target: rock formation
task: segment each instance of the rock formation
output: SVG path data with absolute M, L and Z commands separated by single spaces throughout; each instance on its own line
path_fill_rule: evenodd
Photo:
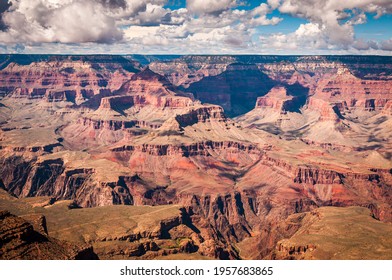
M 0 222 L 1 220 L 0 237 L 1 246 L 0 255 L 0 259 L 5 260 L 19 259 L 32 260 L 60 260 L 69 259 L 73 260 L 88 259 L 97 259 L 96 255 L 93 251 L 91 247 L 82 247 L 66 242 L 55 239 L 48 236 L 46 230 L 43 233 L 39 227 L 36 231 L 32 225 L 22 218 L 15 216 L 6 211 L 0 211 Z
M 368 209 L 357 207 L 340 208 L 330 207 L 324 207 L 310 212 L 291 215 L 285 222 L 283 227 L 298 227 L 295 233 L 290 238 L 281 240 L 277 244 L 275 249 L 269 257 L 273 259 L 341 259 L 345 260 L 350 259 L 390 259 L 392 253 L 390 245 L 389 236 L 385 236 L 383 232 L 392 230 L 391 225 L 381 223 L 370 216 Z M 366 250 L 360 250 L 361 246 L 369 248 Z M 378 254 L 377 250 L 382 250 L 384 254 Z M 333 233 L 327 228 L 333 228 Z M 353 244 L 362 244 L 359 246 L 353 246 Z

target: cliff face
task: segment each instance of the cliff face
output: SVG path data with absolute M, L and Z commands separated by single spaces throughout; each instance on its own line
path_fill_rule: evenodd
M 0 80 L 2 85 L 0 91 L 3 96 L 8 95 L 14 98 L 44 99 L 50 102 L 68 101 L 73 103 L 77 102 L 79 103 L 89 99 L 94 95 L 115 91 L 127 80 L 134 74 L 124 70 L 123 66 L 129 70 L 138 71 L 134 68 L 130 68 L 127 64 L 122 61 L 113 61 L 109 64 L 102 64 L 98 62 L 86 61 L 81 58 L 77 60 L 65 57 L 59 57 L 47 62 L 33 62 L 28 65 L 20 65 L 13 61 L 0 71 Z
M 1 224 L 0 233 L 0 238 L 2 246 L 0 253 L 0 259 L 5 260 L 19 259 L 30 260 L 62 260 L 69 259 L 73 260 L 88 259 L 97 259 L 97 255 L 93 251 L 91 247 L 80 247 L 67 242 L 60 241 L 50 237 L 44 232 L 39 232 L 33 228 L 31 224 L 22 218 L 15 216 L 6 211 L 0 211 L 0 218 Z
M 258 96 L 264 95 L 274 86 L 274 82 L 266 75 L 259 70 L 256 65 L 252 65 L 232 64 L 227 67 L 225 71 L 218 75 L 206 77 L 195 83 L 191 84 L 187 90 L 195 94 L 195 97 L 203 102 L 217 104 L 223 107 L 230 117 L 245 113 L 253 108 Z
M 151 64 L 153 70 L 169 78 L 174 84 L 183 86 L 202 100 L 220 105 L 232 115 L 236 116 L 251 110 L 253 104 L 237 103 L 244 100 L 236 99 L 236 86 L 245 90 L 242 96 L 247 95 L 249 99 L 253 101 L 259 96 L 265 95 L 274 84 L 282 84 L 291 85 L 297 83 L 313 91 L 320 88 L 316 91 L 332 92 L 344 94 L 349 92 L 351 86 L 358 93 L 373 93 L 377 95 L 390 79 L 391 69 L 389 58 L 361 57 L 339 57 L 317 56 L 288 57 L 246 56 L 225 56 L 217 57 L 189 56 L 177 58 L 173 60 L 156 61 Z M 242 81 L 246 82 L 246 86 L 241 85 Z M 208 95 L 207 90 L 215 94 Z M 252 85 L 257 85 L 254 90 L 252 90 Z M 319 82 L 326 85 L 318 86 Z M 336 77 L 335 75 L 343 77 L 341 79 Z M 231 108 L 234 103 L 235 109 Z M 234 96 L 234 101 L 230 100 Z
M 134 106 L 142 106 L 151 105 L 155 107 L 162 108 L 179 108 L 188 107 L 192 105 L 193 103 L 191 99 L 172 96 L 163 96 L 164 92 L 158 92 L 158 96 L 153 96 L 146 94 L 141 91 L 138 95 L 132 95 L 118 96 L 102 98 L 101 103 L 99 109 L 111 109 L 115 110 L 119 108 L 128 108 Z M 149 85 L 144 85 L 145 87 L 149 87 Z M 132 84 L 130 87 L 134 89 Z
M 225 122 L 227 119 L 224 113 L 222 108 L 217 106 L 211 106 L 207 107 L 204 107 L 193 109 L 184 114 L 178 115 L 175 118 L 181 127 L 191 126 L 198 123 L 204 123 L 210 121 Z
M 274 87 L 266 96 L 262 97 L 258 97 L 257 99 L 255 108 L 271 108 L 279 112 L 280 112 L 285 109 L 286 105 L 289 101 L 293 99 L 293 97 L 287 95 L 287 90 L 283 87 Z
M 383 113 L 389 115 L 391 115 L 392 113 L 392 101 L 390 100 L 388 101 L 387 101 L 383 109 Z
M 389 81 L 371 80 L 363 80 L 352 75 L 348 69 L 343 68 L 339 68 L 336 75 L 326 78 L 321 79 L 315 91 L 315 96 L 322 99 L 327 100 L 330 102 L 338 102 L 343 103 L 350 109 L 359 109 L 371 111 L 377 110 L 381 110 L 392 97 L 392 92 L 389 87 Z
M 331 105 L 330 103 L 325 101 L 321 99 L 317 99 L 312 97 L 308 99 L 307 108 L 307 109 L 312 110 L 319 113 L 320 117 L 319 118 L 320 121 L 329 121 L 338 122 L 340 119 L 338 114 L 336 113 L 339 113 L 339 108 L 343 108 L 343 110 L 346 106 Z
M 392 256 L 388 242 L 383 234 L 384 230 L 390 230 L 390 224 L 384 224 L 372 218 L 369 214 L 368 209 L 357 207 L 338 208 L 334 207 L 324 207 L 307 213 L 291 215 L 281 226 L 289 227 L 289 225 L 294 225 L 298 227 L 295 233 L 288 238 L 280 240 L 274 250 L 269 256 L 269 258 L 276 259 L 323 259 L 327 260 L 332 259 L 343 259 L 348 260 L 361 258 L 362 259 L 382 259 Z M 356 246 L 352 246 L 352 244 L 361 244 L 366 243 L 381 250 L 385 250 L 386 254 L 381 256 L 372 250 L 366 250 L 362 251 Z M 338 233 L 336 235 L 325 229 L 332 226 Z M 372 232 L 371 237 L 366 234 L 367 230 L 371 228 Z M 339 219 L 336 219 L 336 215 L 339 215 Z
M 227 159 L 235 157 L 240 158 L 254 154 L 256 158 L 260 156 L 259 148 L 233 143 L 206 143 L 176 147 L 169 145 L 161 145 L 157 146 L 147 145 L 116 148 L 112 151 L 116 158 L 129 161 L 130 167 L 140 175 L 132 176 L 119 175 L 117 180 L 110 181 L 99 179 L 105 171 L 90 169 L 68 169 L 62 161 L 42 161 L 38 163 L 21 163 L 20 167 L 3 164 L 2 174 L 14 174 L 3 178 L 3 184 L 20 197 L 28 196 L 47 195 L 60 199 L 73 199 L 79 206 L 90 207 L 115 204 L 144 205 L 164 205 L 173 204 L 184 205 L 184 222 L 193 224 L 199 229 L 204 240 L 214 240 L 214 245 L 200 244 L 198 252 L 211 257 L 226 258 L 239 258 L 234 249 L 230 249 L 229 244 L 239 242 L 252 236 L 254 232 L 261 230 L 259 242 L 254 244 L 254 250 L 259 250 L 261 256 L 269 252 L 281 235 L 274 229 L 277 223 L 291 213 L 307 211 L 323 205 L 337 205 L 342 206 L 359 204 L 370 208 L 374 216 L 383 220 L 388 220 L 392 217 L 387 200 L 389 176 L 387 171 L 380 170 L 371 175 L 343 173 L 337 171 L 306 167 L 294 166 L 287 162 L 265 155 L 258 165 L 264 171 L 242 175 L 229 169 L 230 165 L 218 167 L 216 161 L 206 159 L 219 157 L 219 153 Z M 286 178 L 287 183 L 280 183 L 280 189 L 277 193 L 274 178 Z M 142 256 L 148 251 L 147 247 L 128 254 Z M 197 167 L 204 169 L 209 166 L 211 171 L 198 175 Z M 252 188 L 252 184 L 245 183 L 250 179 L 264 186 Z M 160 183 L 159 173 L 169 178 L 168 183 Z M 238 191 L 231 191 L 229 186 L 235 186 L 236 182 L 240 182 Z M 31 170 L 28 174 L 12 172 L 12 170 Z M 154 235 L 135 237 L 130 236 L 125 238 L 153 238 Z M 217 175 L 221 182 L 209 181 Z M 108 248 L 99 251 L 106 256 Z M 195 180 L 198 176 L 202 176 L 200 184 Z M 356 186 L 354 190 L 345 186 Z M 353 193 L 363 193 L 359 197 Z M 268 173 L 272 178 L 266 179 Z M 151 185 L 151 180 L 157 181 Z

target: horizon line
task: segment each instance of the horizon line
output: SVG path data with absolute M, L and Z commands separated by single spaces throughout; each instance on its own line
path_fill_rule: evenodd
M 321 56 L 325 57 L 330 56 L 338 56 L 342 57 L 355 56 L 370 57 L 368 56 L 381 57 L 392 57 L 392 55 L 370 54 L 230 54 L 226 53 L 222 54 L 207 54 L 209 53 L 201 54 L 192 54 L 194 53 L 182 54 L 171 53 L 163 54 L 154 54 L 132 53 L 85 53 L 87 54 L 81 53 L 0 53 L 0 55 L 40 55 L 63 56 L 92 56 L 96 55 L 115 56 L 139 55 L 142 56 L 282 56 L 280 57 L 289 56 Z

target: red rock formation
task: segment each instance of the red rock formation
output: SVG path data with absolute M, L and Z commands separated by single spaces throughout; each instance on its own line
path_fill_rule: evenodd
M 274 87 L 266 96 L 262 97 L 258 97 L 256 103 L 256 108 L 271 108 L 276 110 L 280 112 L 284 110 L 285 104 L 288 101 L 293 99 L 293 97 L 292 96 L 288 96 L 287 93 L 286 88 L 282 87 Z
M 248 145 L 240 143 L 232 142 L 219 142 L 207 141 L 205 142 L 196 143 L 188 145 L 182 144 L 184 145 L 176 146 L 167 144 L 165 145 L 156 145 L 146 144 L 139 146 L 127 146 L 117 147 L 112 149 L 113 152 L 121 152 L 128 151 L 144 153 L 155 156 L 174 156 L 174 155 L 187 157 L 201 155 L 206 156 L 210 155 L 210 150 L 218 151 L 221 150 L 232 149 L 238 151 L 243 151 L 249 153 L 259 153 L 257 147 L 253 145 Z
M 125 130 L 132 127 L 147 128 L 156 129 L 160 127 L 161 125 L 156 124 L 152 124 L 145 121 L 135 120 L 106 120 L 94 119 L 86 117 L 85 118 L 79 119 L 77 123 L 84 126 L 89 127 L 90 127 L 95 130 L 107 129 L 110 130 L 114 131 L 119 130 Z
M 384 107 L 388 100 L 392 99 L 392 92 L 388 81 L 370 80 L 363 80 L 352 75 L 347 68 L 340 68 L 337 74 L 333 76 L 324 78 L 319 81 L 315 93 L 315 97 L 326 100 L 330 102 L 344 102 L 350 110 L 356 108 L 366 110 L 380 110 Z
M 237 116 L 245 113 L 249 111 L 254 107 L 257 97 L 268 93 L 269 91 L 275 84 L 269 77 L 260 71 L 256 65 L 252 64 L 245 64 L 235 63 L 227 66 L 227 70 L 216 76 L 208 76 L 199 81 L 194 83 L 189 86 L 188 91 L 194 93 L 196 98 L 206 103 L 216 104 L 222 106 L 229 116 L 232 115 Z
M 307 105 L 307 109 L 311 110 L 316 111 L 320 114 L 319 120 L 322 121 L 332 121 L 337 122 L 339 121 L 339 117 L 336 113 L 336 109 L 334 109 L 339 107 L 321 99 L 318 99 L 314 97 L 310 97 L 308 100 Z
M 385 114 L 390 115 L 392 115 L 392 100 L 389 100 L 385 105 L 382 112 Z
M 31 99 L 38 98 L 46 98 L 49 102 L 66 101 L 82 101 L 88 99 L 93 95 L 102 93 L 106 91 L 112 91 L 116 90 L 127 80 L 133 75 L 125 71 L 121 68 L 121 64 L 115 65 L 115 62 L 111 67 L 119 69 L 114 72 L 104 68 L 110 65 L 105 65 L 99 72 L 91 62 L 65 60 L 46 62 L 34 62 L 29 65 L 19 65 L 15 63 L 11 63 L 4 69 L 0 71 L 0 82 L 4 85 L 2 88 L 6 94 L 10 94 L 13 98 L 27 98 Z
M 175 118 L 178 123 L 182 127 L 190 126 L 197 123 L 202 123 L 214 121 L 221 122 L 225 122 L 227 119 L 222 108 L 218 106 L 204 106 L 198 108 L 192 109 L 186 113 L 185 114 L 177 115 Z
M 176 89 L 163 77 L 153 72 L 148 68 L 145 69 L 132 77 L 132 78 L 123 88 L 125 91 L 125 95 L 129 95 L 133 97 L 133 100 L 129 102 L 139 106 L 148 105 L 164 108 L 168 107 L 177 108 L 187 107 L 193 105 L 193 101 L 190 94 L 189 97 L 181 96 L 186 94 L 180 92 Z M 116 98 L 112 101 L 116 103 Z M 121 102 L 121 98 L 120 100 L 117 102 Z
M 2 245 L 0 251 L 0 259 L 5 260 L 17 259 L 34 260 L 58 260 L 71 259 L 75 260 L 80 259 L 98 259 L 91 247 L 83 247 L 74 245 L 67 242 L 60 241 L 38 232 L 34 230 L 32 225 L 22 218 L 12 215 L 7 211 L 0 211 L 0 240 Z

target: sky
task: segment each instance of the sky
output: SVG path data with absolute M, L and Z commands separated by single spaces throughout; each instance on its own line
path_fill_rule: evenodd
M 392 55 L 392 0 L 202 0 L 154 0 L 150 1 L 134 0 L 0 0 L 0 53 L 90 54 L 94 53 L 115 54 L 277 54 L 281 55 L 298 54 L 357 54 Z

